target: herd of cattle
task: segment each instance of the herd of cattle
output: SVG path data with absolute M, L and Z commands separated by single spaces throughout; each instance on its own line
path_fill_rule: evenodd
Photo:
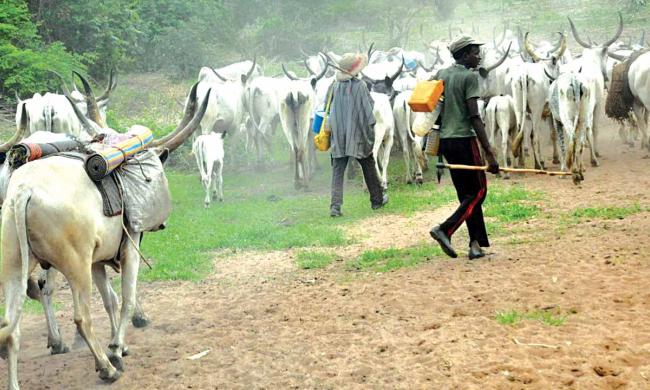
M 0 146 L 0 201 L 4 205 L 2 215 L 2 281 L 6 303 L 6 318 L 0 320 L 0 356 L 8 356 L 8 387 L 17 390 L 18 323 L 26 292 L 44 304 L 48 322 L 48 345 L 54 354 L 66 352 L 54 320 L 50 298 L 54 288 L 51 273 L 37 285 L 28 277 L 37 264 L 51 266 L 65 275 L 73 292 L 76 326 L 93 353 L 100 378 L 111 382 L 119 377 L 127 350 L 124 340 L 127 325 L 135 310 L 134 325 L 142 322 L 135 294 L 139 259 L 138 245 L 141 232 L 130 232 L 131 244 L 122 241 L 124 227 L 117 219 L 103 216 L 99 193 L 87 177 L 81 162 L 60 157 L 37 160 L 12 172 L 5 160 L 5 152 L 18 141 L 50 142 L 70 136 L 85 142 L 103 133 L 115 132 L 107 127 L 104 113 L 117 81 L 111 73 L 106 91 L 97 98 L 82 75 L 83 91 L 62 86 L 64 94 L 48 93 L 19 101 L 16 116 L 17 131 L 11 139 Z M 556 43 L 544 42 L 533 47 L 527 34 L 505 30 L 500 37 L 482 47 L 482 66 L 478 70 L 484 117 L 492 144 L 500 139 L 501 164 L 506 166 L 516 157 L 523 166 L 523 144 L 528 145 L 536 167 L 545 167 L 539 138 L 547 131 L 553 141 L 553 161 L 574 174 L 574 180 L 582 180 L 582 150 L 588 146 L 592 165 L 598 166 L 598 132 L 603 113 L 604 99 L 613 66 L 646 46 L 645 36 L 636 45 L 617 42 L 624 28 L 621 16 L 615 36 L 601 44 L 583 39 L 570 19 L 573 37 L 584 48 L 580 54 L 569 51 L 566 36 L 561 32 Z M 261 162 L 270 147 L 273 130 L 280 124 L 293 153 L 295 187 L 307 187 L 315 157 L 310 123 L 316 110 L 323 108 L 339 56 L 331 51 L 303 58 L 303 62 L 310 76 L 302 79 L 282 66 L 283 76 L 266 77 L 255 60 L 241 62 L 217 69 L 205 66 L 185 102 L 184 116 L 176 130 L 151 145 L 162 160 L 198 130 L 192 146 L 206 191 L 206 206 L 214 196 L 223 200 L 222 175 L 225 133 L 238 132 L 245 135 L 246 145 Z M 369 64 L 360 75 L 370 88 L 376 117 L 374 155 L 382 186 L 387 187 L 387 169 L 394 139 L 402 146 L 407 182 L 421 182 L 426 162 L 417 128 L 429 129 L 436 118 L 433 113 L 413 113 L 407 103 L 417 82 L 433 78 L 437 71 L 454 63 L 445 41 L 432 41 L 423 53 L 394 48 L 387 51 L 369 50 Z M 628 122 L 620 124 L 626 143 L 640 135 L 642 146 L 649 148 L 647 122 L 650 105 L 650 53 L 641 54 L 629 69 L 628 80 L 634 100 Z M 91 329 L 88 305 L 93 281 L 98 287 L 111 321 L 112 335 L 108 358 Z M 104 259 L 113 257 L 120 252 L 122 275 L 122 306 L 119 319 L 117 315 L 118 300 L 106 276 Z M 52 230 L 52 221 L 63 227 Z

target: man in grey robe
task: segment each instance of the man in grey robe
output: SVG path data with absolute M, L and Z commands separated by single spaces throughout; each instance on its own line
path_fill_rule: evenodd
M 367 57 L 362 54 L 347 53 L 343 56 L 338 64 L 339 70 L 331 90 L 332 96 L 328 124 L 331 129 L 331 153 L 333 170 L 332 179 L 332 191 L 330 215 L 336 217 L 342 216 L 341 208 L 343 201 L 343 187 L 345 170 L 350 157 L 357 159 L 362 168 L 364 178 L 370 195 L 371 209 L 379 209 L 388 202 L 388 197 L 383 192 L 376 169 L 373 154 L 375 118 L 373 112 L 373 101 L 365 82 L 355 78 L 367 63 Z

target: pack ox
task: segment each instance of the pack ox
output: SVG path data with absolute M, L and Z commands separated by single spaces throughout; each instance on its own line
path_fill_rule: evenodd
M 126 329 L 136 302 L 136 284 L 140 258 L 137 247 L 142 233 L 129 231 L 132 243 L 123 243 L 124 224 L 121 217 L 106 217 L 103 211 L 101 195 L 94 182 L 88 177 L 82 161 L 60 156 L 55 156 L 28 163 L 15 170 L 9 182 L 2 210 L 1 244 L 2 268 L 0 275 L 6 303 L 5 317 L 0 327 L 0 348 L 5 351 L 8 362 L 8 389 L 19 389 L 17 369 L 20 340 L 19 323 L 28 285 L 29 276 L 38 264 L 48 264 L 62 273 L 68 281 L 73 296 L 74 318 L 77 329 L 88 345 L 95 360 L 100 379 L 110 382 L 117 380 L 123 367 L 123 357 L 127 350 L 124 340 Z M 122 303 L 120 319 L 109 346 L 109 357 L 102 349 L 92 327 L 90 307 L 93 277 L 100 290 L 106 292 L 109 284 L 103 261 L 119 256 L 122 272 Z M 201 106 L 197 110 L 195 98 L 188 104 L 183 120 L 171 134 L 154 142 L 153 147 L 163 163 L 169 152 L 174 150 L 197 128 L 209 101 L 205 97 Z M 101 128 L 96 101 L 87 101 L 90 115 L 89 120 L 76 108 L 75 113 L 89 133 L 99 130 L 114 131 Z M 106 310 L 116 310 L 117 300 L 102 293 Z M 108 318 L 117 318 L 113 311 Z M 21 127 L 26 127 L 26 121 L 22 120 Z

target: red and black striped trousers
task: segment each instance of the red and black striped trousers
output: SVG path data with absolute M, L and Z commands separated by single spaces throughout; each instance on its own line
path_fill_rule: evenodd
M 464 221 L 467 225 L 470 241 L 476 240 L 481 247 L 488 247 L 489 243 L 482 211 L 482 205 L 487 193 L 487 184 L 485 171 L 449 170 L 460 204 L 458 208 L 446 221 L 441 224 L 441 228 L 450 238 Z M 449 164 L 484 165 L 476 137 L 458 138 L 441 139 L 440 149 L 443 156 Z

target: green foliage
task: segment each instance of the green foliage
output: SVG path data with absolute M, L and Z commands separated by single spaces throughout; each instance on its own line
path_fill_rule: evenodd
M 432 242 L 431 244 L 411 247 L 402 249 L 395 248 L 383 249 L 379 249 L 366 251 L 357 259 L 351 262 L 348 266 L 352 269 L 364 271 L 387 272 L 406 267 L 411 267 L 426 261 L 442 256 L 444 252 L 436 245 Z
M 539 207 L 531 202 L 540 199 L 541 194 L 531 192 L 520 187 L 510 186 L 506 187 L 489 187 L 488 194 L 484 204 L 486 217 L 493 217 L 502 222 L 511 222 L 521 220 L 525 220 L 536 217 L 539 213 Z
M 296 256 L 296 263 L 300 269 L 320 269 L 326 267 L 333 262 L 336 257 L 335 253 L 327 253 L 319 251 L 299 251 Z
M 36 25 L 30 20 L 30 15 L 25 2 L 18 0 L 8 0 L 0 3 L 0 93 L 6 94 L 13 90 L 22 96 L 30 96 L 35 92 L 41 91 L 56 90 L 59 84 L 48 70 L 54 70 L 62 74 L 70 74 L 72 69 L 83 71 L 82 57 L 68 53 L 60 42 L 53 42 L 46 46 L 38 35 Z
M 538 310 L 526 312 L 521 312 L 514 310 L 509 310 L 511 311 L 498 312 L 495 318 L 499 324 L 506 325 L 514 325 L 524 320 L 529 320 L 538 321 L 546 325 L 553 326 L 560 326 L 564 324 L 568 315 L 568 314 L 555 313 L 551 311 L 544 311 Z

